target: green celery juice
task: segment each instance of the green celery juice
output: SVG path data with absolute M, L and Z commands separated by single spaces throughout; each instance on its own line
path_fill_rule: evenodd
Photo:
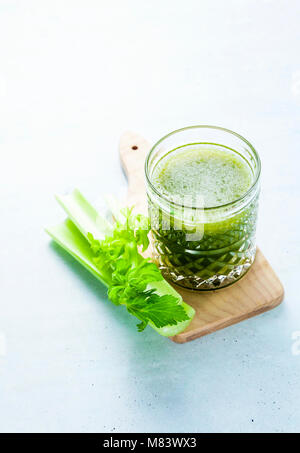
M 155 259 L 166 278 L 191 289 L 215 289 L 232 283 L 241 277 L 251 266 L 255 255 L 255 233 L 258 193 L 250 199 L 247 195 L 254 183 L 255 175 L 247 159 L 241 154 L 225 146 L 214 144 L 193 143 L 179 147 L 168 152 L 157 161 L 151 175 L 151 181 L 155 191 L 160 195 L 160 200 L 148 193 L 149 211 L 152 221 L 152 233 Z M 202 232 L 198 239 L 187 235 L 194 229 Z M 169 201 L 167 208 L 164 199 Z M 186 205 L 187 209 L 182 208 Z M 178 228 L 179 223 L 182 227 Z
M 231 202 L 239 198 L 247 192 L 251 185 L 252 181 L 252 174 L 246 162 L 236 155 L 225 150 L 205 148 L 193 148 L 186 150 L 179 150 L 175 155 L 171 155 L 158 165 L 153 176 L 153 180 L 156 186 L 161 192 L 168 196 L 178 196 L 186 197 L 190 196 L 195 198 L 199 195 L 203 197 L 204 207 L 214 207 L 223 205 Z

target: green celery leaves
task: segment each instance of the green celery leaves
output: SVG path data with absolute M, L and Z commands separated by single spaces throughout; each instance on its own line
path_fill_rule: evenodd
M 163 278 L 158 268 L 148 259 L 143 257 L 139 252 L 147 250 L 149 243 L 148 235 L 150 228 L 148 219 L 140 214 L 136 215 L 128 208 L 122 209 L 117 217 L 116 222 L 112 225 L 99 215 L 77 189 L 71 194 L 57 198 L 59 202 L 67 213 L 70 218 L 63 224 L 47 230 L 51 237 L 104 283 L 108 288 L 108 297 L 116 305 L 125 305 L 129 313 L 139 319 L 138 330 L 142 332 L 148 324 L 163 336 L 173 336 L 184 330 L 190 322 L 194 315 L 194 309 L 183 302 L 181 297 Z

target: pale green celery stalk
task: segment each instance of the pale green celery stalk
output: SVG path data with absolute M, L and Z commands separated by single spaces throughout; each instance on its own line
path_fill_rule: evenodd
M 73 222 L 68 218 L 63 222 L 55 226 L 47 228 L 45 230 L 57 244 L 58 244 L 71 255 L 81 264 L 88 270 L 98 279 L 107 286 L 107 284 L 104 279 L 105 278 L 95 264 L 93 260 L 93 254 L 90 245 L 83 235 L 80 232 Z
M 64 209 L 72 221 L 68 220 L 65 223 L 53 228 L 46 230 L 52 238 L 106 285 L 105 278 L 97 268 L 93 262 L 92 255 L 87 237 L 87 233 L 92 233 L 93 237 L 100 240 L 110 231 L 112 227 L 88 202 L 76 188 L 72 193 L 65 196 L 56 196 L 58 201 Z M 166 336 L 173 336 L 183 331 L 189 324 L 194 316 L 195 312 L 193 308 L 184 302 L 181 297 L 173 287 L 166 280 L 161 280 L 149 284 L 147 289 L 154 289 L 158 295 L 170 294 L 177 298 L 179 304 L 182 305 L 190 319 L 179 323 L 174 326 L 166 326 L 162 328 L 157 328 L 153 323 L 149 322 L 149 325 L 161 335 Z
M 56 196 L 57 200 L 74 223 L 87 240 L 87 233 L 91 233 L 95 239 L 101 240 L 112 231 L 112 225 L 98 213 L 96 209 L 88 202 L 78 189 L 74 189 L 72 193 L 61 196 Z

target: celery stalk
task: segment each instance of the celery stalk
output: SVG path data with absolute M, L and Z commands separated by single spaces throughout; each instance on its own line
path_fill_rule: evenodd
M 107 276 L 103 275 L 94 263 L 93 259 L 93 255 L 88 242 L 88 233 L 92 233 L 95 239 L 103 239 L 108 232 L 112 230 L 112 225 L 103 218 L 99 214 L 90 204 L 76 188 L 71 194 L 56 197 L 59 202 L 69 217 L 65 222 L 55 227 L 49 228 L 46 231 L 54 240 L 92 273 L 97 278 L 107 286 L 109 280 Z M 146 289 L 154 289 L 156 294 L 161 296 L 167 294 L 176 297 L 178 302 L 184 309 L 189 318 L 188 320 L 179 322 L 175 325 L 158 328 L 150 321 L 149 325 L 162 336 L 173 336 L 183 331 L 189 324 L 195 313 L 194 309 L 183 301 L 181 297 L 173 287 L 166 280 L 162 280 L 150 283 Z

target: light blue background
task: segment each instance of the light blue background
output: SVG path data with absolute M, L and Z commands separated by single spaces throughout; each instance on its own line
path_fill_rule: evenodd
M 300 329 L 300 225 L 299 206 L 300 188 L 299 165 L 300 119 L 300 3 L 296 0 L 242 0 L 134 1 L 0 0 L 0 148 L 1 158 L 0 199 L 1 203 L 0 320 L 0 431 L 82 432 L 179 431 L 222 432 L 300 431 L 300 355 L 292 335 Z M 97 204 L 106 193 L 124 194 L 127 185 L 119 165 L 117 149 L 120 135 L 126 129 L 135 130 L 153 142 L 169 131 L 191 124 L 214 124 L 237 130 L 257 147 L 263 162 L 263 182 L 259 221 L 258 242 L 285 285 L 285 302 L 273 311 L 184 345 L 174 344 L 148 328 L 143 335 L 136 332 L 134 319 L 108 302 L 104 287 L 63 252 L 51 244 L 42 227 L 59 222 L 65 217 L 53 197 L 54 193 L 63 193 L 77 186 Z

